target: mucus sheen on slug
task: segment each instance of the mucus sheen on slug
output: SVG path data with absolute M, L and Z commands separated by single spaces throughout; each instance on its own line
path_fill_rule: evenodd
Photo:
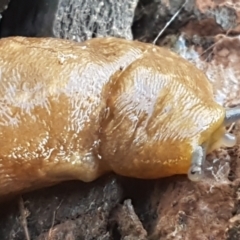
M 0 104 L 0 139 L 1 143 L 0 158 L 0 195 L 6 195 L 54 184 L 64 180 L 75 179 L 89 182 L 110 171 L 126 176 L 151 179 L 180 174 L 186 174 L 191 163 L 191 156 L 194 149 L 210 138 L 215 131 L 222 126 L 226 110 L 214 101 L 211 86 L 204 74 L 190 63 L 166 49 L 145 43 L 114 38 L 101 38 L 79 43 L 61 39 L 41 38 L 9 37 L 0 40 Z

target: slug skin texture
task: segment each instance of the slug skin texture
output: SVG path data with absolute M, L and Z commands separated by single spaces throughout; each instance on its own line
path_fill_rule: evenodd
M 76 179 L 89 182 L 110 171 L 126 176 L 151 179 L 180 174 L 186 174 L 191 163 L 191 156 L 195 147 L 208 140 L 215 131 L 222 126 L 226 110 L 214 101 L 211 86 L 204 74 L 190 63 L 168 50 L 149 44 L 114 38 L 98 38 L 79 43 L 61 39 L 11 37 L 0 39 L 0 196 L 29 190 L 51 185 L 65 180 Z

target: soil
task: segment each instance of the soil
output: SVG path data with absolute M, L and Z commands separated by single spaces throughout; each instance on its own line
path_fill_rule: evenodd
M 65 182 L 58 185 L 23 194 L 13 199 L 9 199 L 0 205 L 0 240 L 44 239 L 55 240 L 65 239 L 69 240 L 82 239 L 91 240 L 115 239 L 132 240 L 136 239 L 165 240 L 177 239 L 190 240 L 240 240 L 240 124 L 238 123 L 228 129 L 238 137 L 238 144 L 232 148 L 222 148 L 214 152 L 207 157 L 206 170 L 206 176 L 201 182 L 195 183 L 189 181 L 186 176 L 177 176 L 156 180 L 144 180 L 125 178 L 113 174 L 105 176 L 91 183 L 85 183 L 78 181 Z M 207 74 L 213 86 L 216 100 L 227 107 L 240 104 L 240 83 L 239 79 L 240 45 L 239 35 L 240 5 L 236 1 L 214 0 L 189 0 L 183 7 L 176 17 L 157 41 L 158 44 L 172 49 L 195 64 Z M 185 2 L 177 0 L 139 0 L 128 6 L 128 13 L 124 17 L 128 19 L 125 23 L 131 31 L 123 31 L 124 27 L 119 27 L 119 31 L 112 31 L 108 29 L 106 35 L 126 37 L 148 42 L 153 42 L 159 32 Z M 46 6 L 34 8 L 35 14 L 31 13 L 32 8 L 28 8 L 27 20 L 21 21 L 27 10 L 27 4 L 20 4 L 19 0 L 11 0 L 7 9 L 2 13 L 3 17 L 0 28 L 1 36 L 18 35 L 34 36 L 61 36 L 60 32 L 64 32 L 68 38 L 73 39 L 75 32 L 71 30 L 71 25 L 56 28 L 55 19 L 61 6 L 65 6 L 67 1 L 52 1 L 47 11 L 51 27 L 41 32 L 32 31 L 29 22 L 33 16 L 43 17 Z M 85 31 L 94 30 L 84 27 L 79 30 L 85 32 L 77 40 L 85 39 L 96 36 L 92 34 L 87 35 Z M 109 28 L 123 26 L 118 22 L 114 22 Z M 7 1 L 0 1 L 0 9 L 5 6 Z M 122 15 L 114 21 L 124 21 Z M 69 1 L 73 5 L 82 1 Z M 10 24 L 12 17 L 16 16 L 15 20 Z M 45 29 L 43 24 L 40 29 Z

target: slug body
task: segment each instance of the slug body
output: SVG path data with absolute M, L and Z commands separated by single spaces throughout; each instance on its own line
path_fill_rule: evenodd
M 168 50 L 149 44 L 113 38 L 92 39 L 83 43 L 78 43 L 60 39 L 11 37 L 0 40 L 0 196 L 54 184 L 64 180 L 77 179 L 88 182 L 94 180 L 105 173 L 112 171 L 118 174 L 131 177 L 151 179 L 187 173 L 191 165 L 192 157 L 198 147 L 204 145 L 208 152 L 219 146 L 219 140 L 225 133 L 224 120 L 226 113 L 225 109 L 214 101 L 211 86 L 204 74 L 190 63 Z

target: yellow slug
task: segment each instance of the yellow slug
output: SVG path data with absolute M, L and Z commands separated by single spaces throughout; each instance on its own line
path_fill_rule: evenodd
M 54 184 L 65 180 L 76 179 L 89 182 L 110 171 L 121 175 L 146 179 L 160 178 L 177 174 L 188 174 L 189 178 L 195 181 L 202 178 L 202 166 L 206 153 L 224 144 L 230 146 L 235 145 L 235 138 L 226 132 L 225 125 L 239 118 L 239 109 L 226 110 L 215 102 L 210 84 L 204 73 L 176 54 L 166 49 L 150 44 L 114 38 L 101 38 L 89 40 L 83 43 L 78 43 L 62 39 L 12 37 L 0 39 L 0 196 L 6 195 Z

